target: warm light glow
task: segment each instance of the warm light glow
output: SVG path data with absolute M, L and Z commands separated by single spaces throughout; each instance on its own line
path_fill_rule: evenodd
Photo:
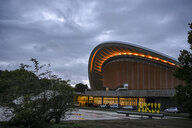
M 91 73 L 92 71 L 93 61 L 95 56 L 99 49 L 94 53 L 94 54 L 91 60 L 90 71 Z
M 159 58 L 154 58 L 155 60 L 159 60 Z
M 170 64 L 174 66 L 176 65 L 172 63 L 168 63 Z
M 138 55 L 144 57 L 146 56 L 142 54 L 141 54 Z
M 127 49 L 128 50 L 122 50 L 124 49 L 118 50 L 119 49 L 113 50 L 112 48 L 108 48 L 111 50 L 104 49 L 106 50 L 102 50 L 102 52 L 100 52 L 96 58 L 95 64 L 94 65 L 94 69 L 100 72 L 101 72 L 101 69 L 104 62 L 108 59 L 115 56 L 126 55 L 140 56 L 141 57 L 150 59 L 158 61 L 169 64 L 173 66 L 178 66 L 176 65 L 175 64 L 159 58 L 158 57 L 154 57 L 149 55 L 146 55 L 142 53 L 131 52 Z M 95 56 L 99 49 L 94 53 L 94 54 L 91 60 L 90 71 L 92 72 L 93 65 L 93 61 L 95 57 Z

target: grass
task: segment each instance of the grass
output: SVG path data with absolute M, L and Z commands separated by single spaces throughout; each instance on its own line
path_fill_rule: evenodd
M 182 118 L 176 118 L 174 119 L 137 119 L 133 120 L 129 119 L 117 120 L 86 120 L 68 121 L 63 121 L 59 124 L 52 124 L 50 128 L 191 128 L 192 124 L 192 119 Z M 2 124 L 2 121 L 0 124 L 0 128 L 19 128 L 17 127 L 9 127 Z
M 63 121 L 62 123 L 53 125 L 51 128 L 128 128 L 126 127 L 131 128 L 191 128 L 192 124 L 192 120 L 190 119 L 170 119 L 164 120 L 166 119 L 161 120 L 149 119 L 145 119 L 133 120 L 127 119 L 125 120 L 109 120 L 91 121 L 92 120 L 86 121 L 87 120 L 79 121 Z

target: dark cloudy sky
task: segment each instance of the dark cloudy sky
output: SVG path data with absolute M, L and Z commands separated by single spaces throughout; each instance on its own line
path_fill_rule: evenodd
M 129 42 L 161 52 L 173 57 L 177 59 L 180 49 L 188 49 L 187 39 L 188 23 L 192 21 L 192 0 L 0 0 L 0 70 L 18 68 L 20 63 L 29 63 L 30 58 L 37 58 L 42 63 L 49 63 L 52 65 L 51 69 L 58 75 L 64 79 L 70 79 L 72 84 L 75 84 L 79 82 L 88 83 L 88 62 L 89 56 L 94 47 L 104 41 L 115 40 Z

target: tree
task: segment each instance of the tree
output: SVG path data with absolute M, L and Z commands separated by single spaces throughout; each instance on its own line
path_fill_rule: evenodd
M 87 89 L 88 91 L 88 86 L 85 84 L 79 83 L 75 85 L 75 91 L 77 92 L 81 92 L 82 93 L 86 91 Z
M 52 107 L 51 105 L 52 111 L 50 114 L 52 114 L 52 116 L 55 120 L 56 123 L 59 123 L 61 119 L 62 115 L 64 117 L 66 112 L 69 111 L 74 110 L 70 108 L 73 108 L 73 96 L 74 96 L 73 92 L 73 88 L 69 85 L 68 81 L 58 80 L 54 81 L 56 82 L 54 88 L 53 86 L 53 90 L 55 90 L 53 94 L 52 95 L 53 98 L 50 100 Z
M 178 104 L 181 107 L 185 110 L 189 112 L 192 117 L 192 53 L 189 51 L 185 50 L 181 50 L 180 53 L 179 57 L 178 59 L 180 63 L 179 67 L 175 70 L 175 74 L 174 75 L 181 80 L 183 80 L 185 83 L 185 85 L 180 85 L 176 87 L 176 92 L 175 97 Z M 188 33 L 188 43 L 190 44 L 190 48 L 192 51 L 192 24 L 189 24 L 190 30 Z
M 43 68 L 51 65 L 43 65 L 39 66 L 39 62 L 35 59 L 32 58 L 33 66 L 25 65 L 26 64 L 21 64 L 19 69 L 12 71 L 4 70 L 6 71 L 0 71 L 0 106 L 8 107 L 13 114 L 11 119 L 9 123 L 18 126 L 24 125 L 26 127 L 47 127 L 47 126 L 51 120 L 55 120 L 56 123 L 59 123 L 61 118 L 64 117 L 66 112 L 72 109 L 73 103 L 73 90 L 68 81 L 63 80 L 55 75 L 52 75 L 51 71 L 47 70 L 43 70 Z

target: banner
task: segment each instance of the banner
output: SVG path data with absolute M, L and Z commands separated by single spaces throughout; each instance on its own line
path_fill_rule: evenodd
M 160 113 L 160 109 L 161 105 L 160 103 L 147 103 L 143 102 L 145 103 L 139 103 L 138 113 L 139 112 L 144 112 L 155 113 L 159 114 Z

